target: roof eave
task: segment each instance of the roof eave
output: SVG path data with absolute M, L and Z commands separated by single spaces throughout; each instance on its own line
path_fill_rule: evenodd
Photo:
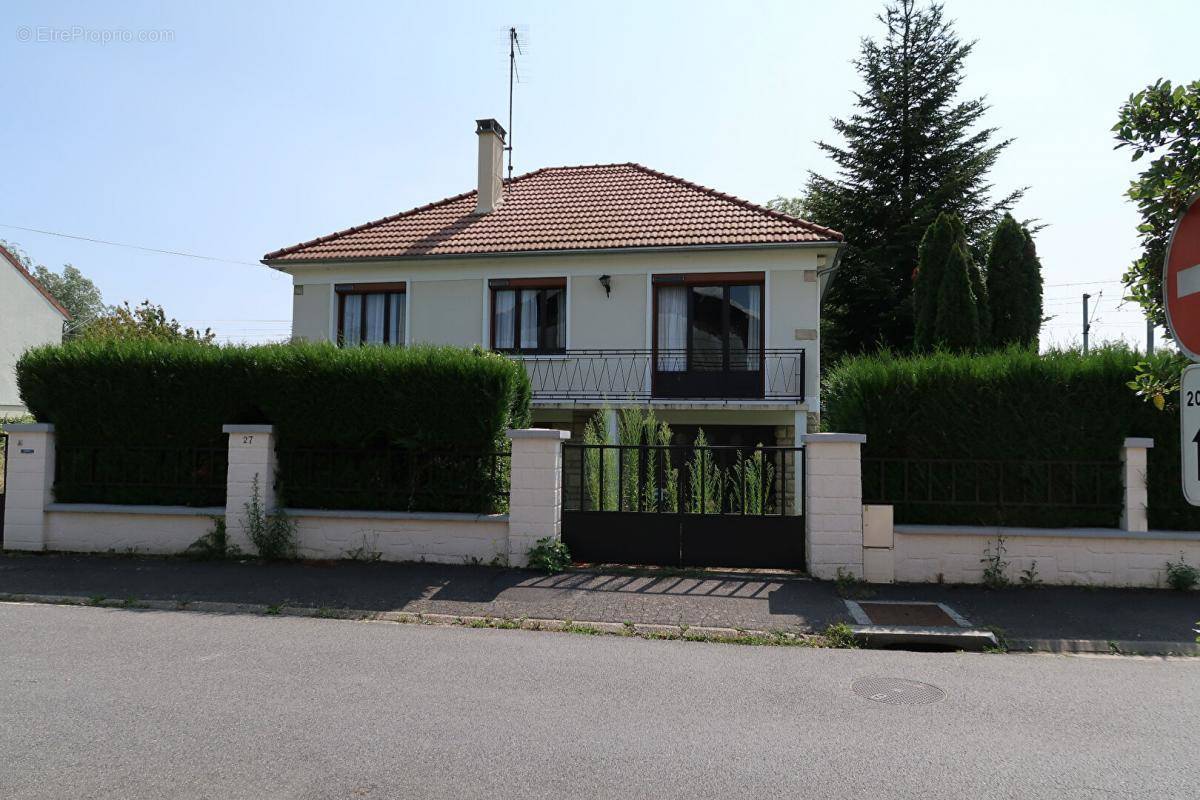
M 599 255 L 736 250 L 770 250 L 832 248 L 841 246 L 843 241 L 827 240 L 804 242 L 775 242 L 730 244 L 684 245 L 648 247 L 585 248 L 464 253 L 377 256 L 336 258 L 287 259 L 262 259 L 261 263 L 274 269 L 286 272 L 288 267 L 297 267 L 401 261 L 435 261 L 489 258 L 535 257 L 595 254 Z

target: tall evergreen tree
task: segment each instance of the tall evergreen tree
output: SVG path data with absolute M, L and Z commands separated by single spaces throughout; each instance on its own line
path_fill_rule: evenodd
M 918 249 L 918 264 L 914 279 L 915 346 L 919 350 L 928 350 L 934 347 L 938 297 L 945 266 L 959 237 L 954 218 L 942 212 L 925 232 Z
M 994 233 L 987 257 L 987 281 L 992 313 L 992 340 L 998 347 L 1016 343 L 1028 344 L 1028 315 L 1027 306 L 1031 300 L 1028 289 L 1025 263 L 1026 259 L 1027 235 L 1019 223 L 1009 214 L 1005 214 Z M 1039 319 L 1041 311 L 1039 302 L 1037 312 Z
M 960 242 L 955 244 L 945 265 L 938 296 L 938 305 L 934 332 L 936 344 L 957 351 L 967 351 L 976 349 L 980 342 L 978 308 L 971 288 L 970 269 L 970 255 Z
M 885 30 L 881 40 L 864 39 L 855 66 L 865 85 L 857 94 L 857 111 L 846 119 L 834 119 L 833 126 L 845 144 L 817 143 L 837 167 L 834 176 L 812 174 L 800 201 L 778 198 L 773 207 L 800 210 L 806 218 L 844 232 L 849 244 L 840 269 L 827 293 L 824 313 L 829 322 L 827 343 L 832 354 L 858 352 L 881 344 L 905 350 L 914 338 L 912 280 L 922 236 L 941 210 L 954 213 L 963 220 L 972 252 L 981 260 L 985 235 L 1022 195 L 1021 189 L 993 202 L 988 173 L 1010 140 L 994 141 L 996 129 L 980 125 L 988 107 L 982 99 L 959 100 L 957 96 L 972 43 L 962 41 L 945 18 L 940 3 L 917 9 L 915 0 L 895 0 L 878 18 Z
M 1022 343 L 1028 346 L 1036 346 L 1043 319 L 1043 284 L 1042 267 L 1031 231 L 1025 226 L 1022 230 L 1025 241 L 1022 262 L 1023 283 L 1026 291 L 1024 310 L 1024 329 Z
M 987 291 L 985 278 L 977 262 L 972 255 L 969 247 L 964 239 L 961 243 L 964 247 L 968 260 L 968 273 L 971 287 L 975 300 L 978 319 L 978 342 L 981 347 L 986 347 L 992 343 L 992 334 L 993 320 L 990 307 L 990 297 Z

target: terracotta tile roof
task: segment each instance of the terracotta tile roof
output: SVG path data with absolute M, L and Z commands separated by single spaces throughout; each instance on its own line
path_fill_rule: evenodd
M 266 254 L 263 260 L 274 264 L 326 260 L 513 253 L 566 250 L 830 242 L 842 241 L 840 233 L 632 163 L 546 168 L 507 181 L 503 204 L 492 214 L 475 215 L 476 191 L 467 193 Z
M 14 269 L 20 274 L 67 320 L 73 319 L 70 312 L 28 271 L 16 256 L 4 247 L 0 245 L 0 255 L 11 264 Z

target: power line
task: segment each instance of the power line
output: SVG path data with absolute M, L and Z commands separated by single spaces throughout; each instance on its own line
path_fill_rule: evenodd
M 1080 286 L 1086 286 L 1106 284 L 1121 284 L 1123 281 L 1115 280 L 1099 280 L 1097 281 L 1092 281 L 1069 283 L 1049 284 L 1045 284 L 1043 288 L 1069 287 Z
M 147 252 L 177 256 L 209 261 L 260 267 L 262 265 L 257 262 L 249 262 L 212 256 L 149 247 L 124 243 L 77 235 L 0 223 L 1 227 L 63 238 L 137 250 Z

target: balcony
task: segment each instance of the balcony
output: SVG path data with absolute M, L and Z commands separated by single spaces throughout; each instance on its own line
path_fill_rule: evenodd
M 524 354 L 511 356 L 523 364 L 531 378 L 534 401 L 703 400 L 759 400 L 799 403 L 805 400 L 805 351 L 801 349 L 767 349 L 742 352 L 685 350 L 588 350 L 567 350 L 557 354 Z

